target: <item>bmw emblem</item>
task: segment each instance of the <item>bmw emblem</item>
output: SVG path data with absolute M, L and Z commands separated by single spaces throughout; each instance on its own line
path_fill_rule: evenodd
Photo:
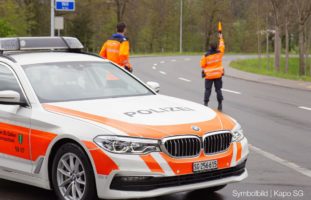
M 201 129 L 197 126 L 192 126 L 192 129 L 195 131 L 200 131 Z

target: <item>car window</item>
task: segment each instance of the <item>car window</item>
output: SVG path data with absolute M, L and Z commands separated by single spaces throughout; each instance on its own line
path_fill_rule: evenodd
M 10 90 L 15 91 L 19 93 L 22 101 L 26 100 L 25 99 L 24 96 L 22 92 L 22 90 L 18 82 L 18 81 L 14 75 L 14 73 L 6 66 L 2 64 L 0 64 L 0 91 Z
M 153 94 L 150 90 L 134 78 L 126 73 L 118 67 L 110 63 L 102 62 L 65 62 L 61 63 L 49 63 L 29 65 L 23 66 L 25 72 L 41 103 L 52 102 L 60 102 L 80 100 L 87 100 L 130 96 L 145 95 L 149 95 Z

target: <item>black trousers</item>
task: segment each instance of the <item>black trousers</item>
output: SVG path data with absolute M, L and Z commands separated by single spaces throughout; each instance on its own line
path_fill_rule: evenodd
M 219 79 L 210 79 L 212 80 L 205 79 L 205 90 L 204 103 L 208 103 L 209 101 L 209 100 L 211 93 L 213 84 L 214 82 L 215 90 L 217 95 L 217 99 L 219 103 L 223 101 L 224 98 L 223 97 L 221 89 L 222 87 L 222 78 L 217 78 Z

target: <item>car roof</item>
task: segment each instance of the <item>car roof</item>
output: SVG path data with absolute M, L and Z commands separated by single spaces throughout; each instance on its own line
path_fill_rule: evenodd
M 23 65 L 36 64 L 43 63 L 64 62 L 88 61 L 91 61 L 108 62 L 108 61 L 100 57 L 94 55 L 82 53 L 64 52 L 21 52 L 17 53 L 14 53 L 6 54 L 15 60 L 18 64 Z

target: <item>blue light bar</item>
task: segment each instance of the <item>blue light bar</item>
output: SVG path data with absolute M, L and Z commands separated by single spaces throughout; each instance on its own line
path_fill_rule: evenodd
M 83 49 L 83 45 L 81 43 L 77 38 L 71 37 L 19 37 L 17 38 L 0 38 L 0 51 L 9 51 L 30 50 L 79 50 Z

